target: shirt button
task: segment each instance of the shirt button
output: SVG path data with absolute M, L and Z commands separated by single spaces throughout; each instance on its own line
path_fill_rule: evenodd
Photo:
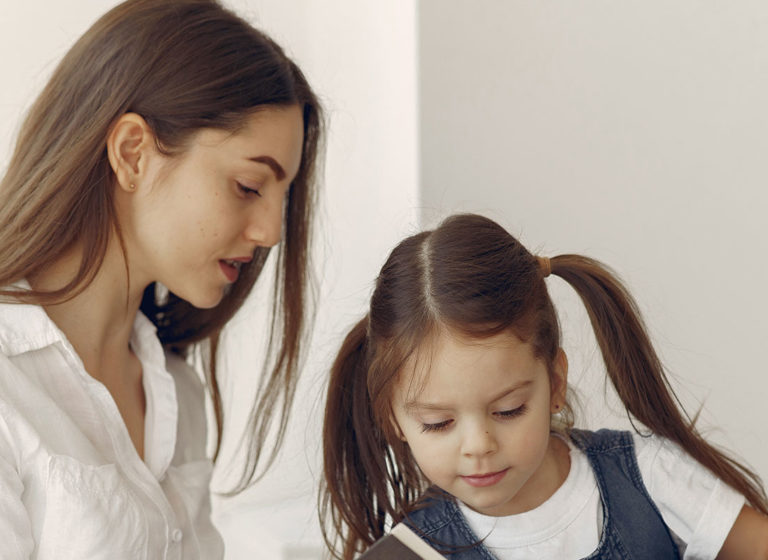
M 177 543 L 181 541 L 183 536 L 183 532 L 182 530 L 177 528 L 173 531 L 171 536 L 173 541 Z

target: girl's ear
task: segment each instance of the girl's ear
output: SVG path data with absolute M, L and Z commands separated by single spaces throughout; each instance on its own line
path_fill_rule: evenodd
M 107 146 L 108 160 L 117 180 L 117 187 L 129 192 L 135 190 L 145 176 L 148 168 L 148 160 L 152 152 L 156 151 L 154 134 L 144 119 L 138 114 L 129 112 L 120 116 L 110 129 L 107 139 Z
M 566 401 L 568 364 L 567 357 L 561 347 L 558 351 L 553 364 L 553 370 L 551 378 L 551 396 L 550 403 L 551 413 L 556 413 L 564 408 Z

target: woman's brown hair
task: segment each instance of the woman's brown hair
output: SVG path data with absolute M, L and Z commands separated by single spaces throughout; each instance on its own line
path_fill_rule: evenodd
M 323 431 L 324 483 L 320 493 L 320 515 L 326 541 L 337 558 L 350 559 L 384 535 L 387 528 L 411 512 L 428 486 L 409 449 L 394 430 L 391 403 L 393 388 L 408 357 L 439 328 L 445 327 L 464 336 L 481 339 L 508 330 L 532 345 L 534 352 L 552 372 L 560 345 L 560 327 L 539 260 L 494 221 L 477 215 L 456 215 L 445 220 L 438 228 L 409 237 L 393 250 L 381 271 L 372 296 L 369 313 L 348 334 L 331 370 Z M 578 255 L 561 255 L 550 259 L 547 269 L 573 286 L 587 309 L 611 381 L 632 420 L 641 422 L 647 429 L 680 445 L 686 452 L 743 495 L 754 508 L 768 515 L 768 500 L 758 475 L 706 442 L 679 405 L 633 299 L 615 275 L 598 261 Z M 566 405 L 567 430 L 572 426 L 572 410 Z
M 297 105 L 303 110 L 304 138 L 301 165 L 289 192 L 285 209 L 283 241 L 278 250 L 272 320 L 265 371 L 248 428 L 254 435 L 240 489 L 255 477 L 257 467 L 267 468 L 274 459 L 282 439 L 295 388 L 297 370 L 308 321 L 309 279 L 308 251 L 315 192 L 316 163 L 322 131 L 321 107 L 301 71 L 270 38 L 213 0 L 126 0 L 101 17 L 70 49 L 31 108 L 21 128 L 10 163 L 0 185 L 0 287 L 0 298 L 47 305 L 73 298 L 90 284 L 101 265 L 112 230 L 121 238 L 113 201 L 114 175 L 107 160 L 106 139 L 112 123 L 128 111 L 141 115 L 155 133 L 158 149 L 169 155 L 182 154 L 191 135 L 204 127 L 236 131 L 251 113 L 267 106 Z M 166 347 L 187 355 L 203 341 L 210 343 L 209 378 L 220 441 L 224 421 L 215 367 L 220 331 L 242 304 L 264 267 L 270 249 L 259 249 L 251 263 L 242 266 L 240 277 L 214 309 L 198 309 L 171 293 L 167 298 L 157 298 L 155 283 L 146 288 L 140 309 L 156 324 L 159 338 Z M 13 290 L 7 286 L 37 274 L 78 244 L 83 248 L 79 273 L 63 288 L 50 292 Z M 277 433 L 277 443 L 266 453 L 262 448 L 268 433 Z

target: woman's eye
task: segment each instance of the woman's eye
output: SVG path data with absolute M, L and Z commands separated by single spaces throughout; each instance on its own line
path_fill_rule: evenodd
M 246 186 L 241 183 L 237 183 L 239 189 L 246 195 L 254 195 L 260 197 L 262 196 L 260 191 L 257 189 Z
M 452 422 L 452 420 L 446 420 L 436 423 L 422 423 L 422 432 L 438 432 L 447 429 Z
M 505 419 L 510 418 L 514 418 L 519 416 L 523 414 L 527 411 L 527 405 L 524 404 L 514 409 L 500 411 L 493 413 L 497 416 Z

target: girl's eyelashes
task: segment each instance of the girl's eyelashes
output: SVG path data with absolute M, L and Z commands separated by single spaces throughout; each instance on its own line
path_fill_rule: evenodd
M 519 416 L 523 414 L 527 411 L 527 405 L 524 404 L 514 409 L 500 411 L 493 413 L 497 416 L 505 419 L 514 418 Z
M 445 420 L 440 422 L 434 423 L 422 423 L 422 433 L 429 432 L 437 432 L 442 431 L 448 428 L 448 427 L 453 421 L 449 419 L 450 420 Z
M 527 405 L 525 404 L 513 409 L 494 412 L 493 415 L 500 419 L 505 420 L 513 419 L 522 415 L 528 410 Z M 448 429 L 454 420 L 453 419 L 450 419 L 439 422 L 433 423 L 426 423 L 422 422 L 422 433 L 431 432 L 439 432 Z

